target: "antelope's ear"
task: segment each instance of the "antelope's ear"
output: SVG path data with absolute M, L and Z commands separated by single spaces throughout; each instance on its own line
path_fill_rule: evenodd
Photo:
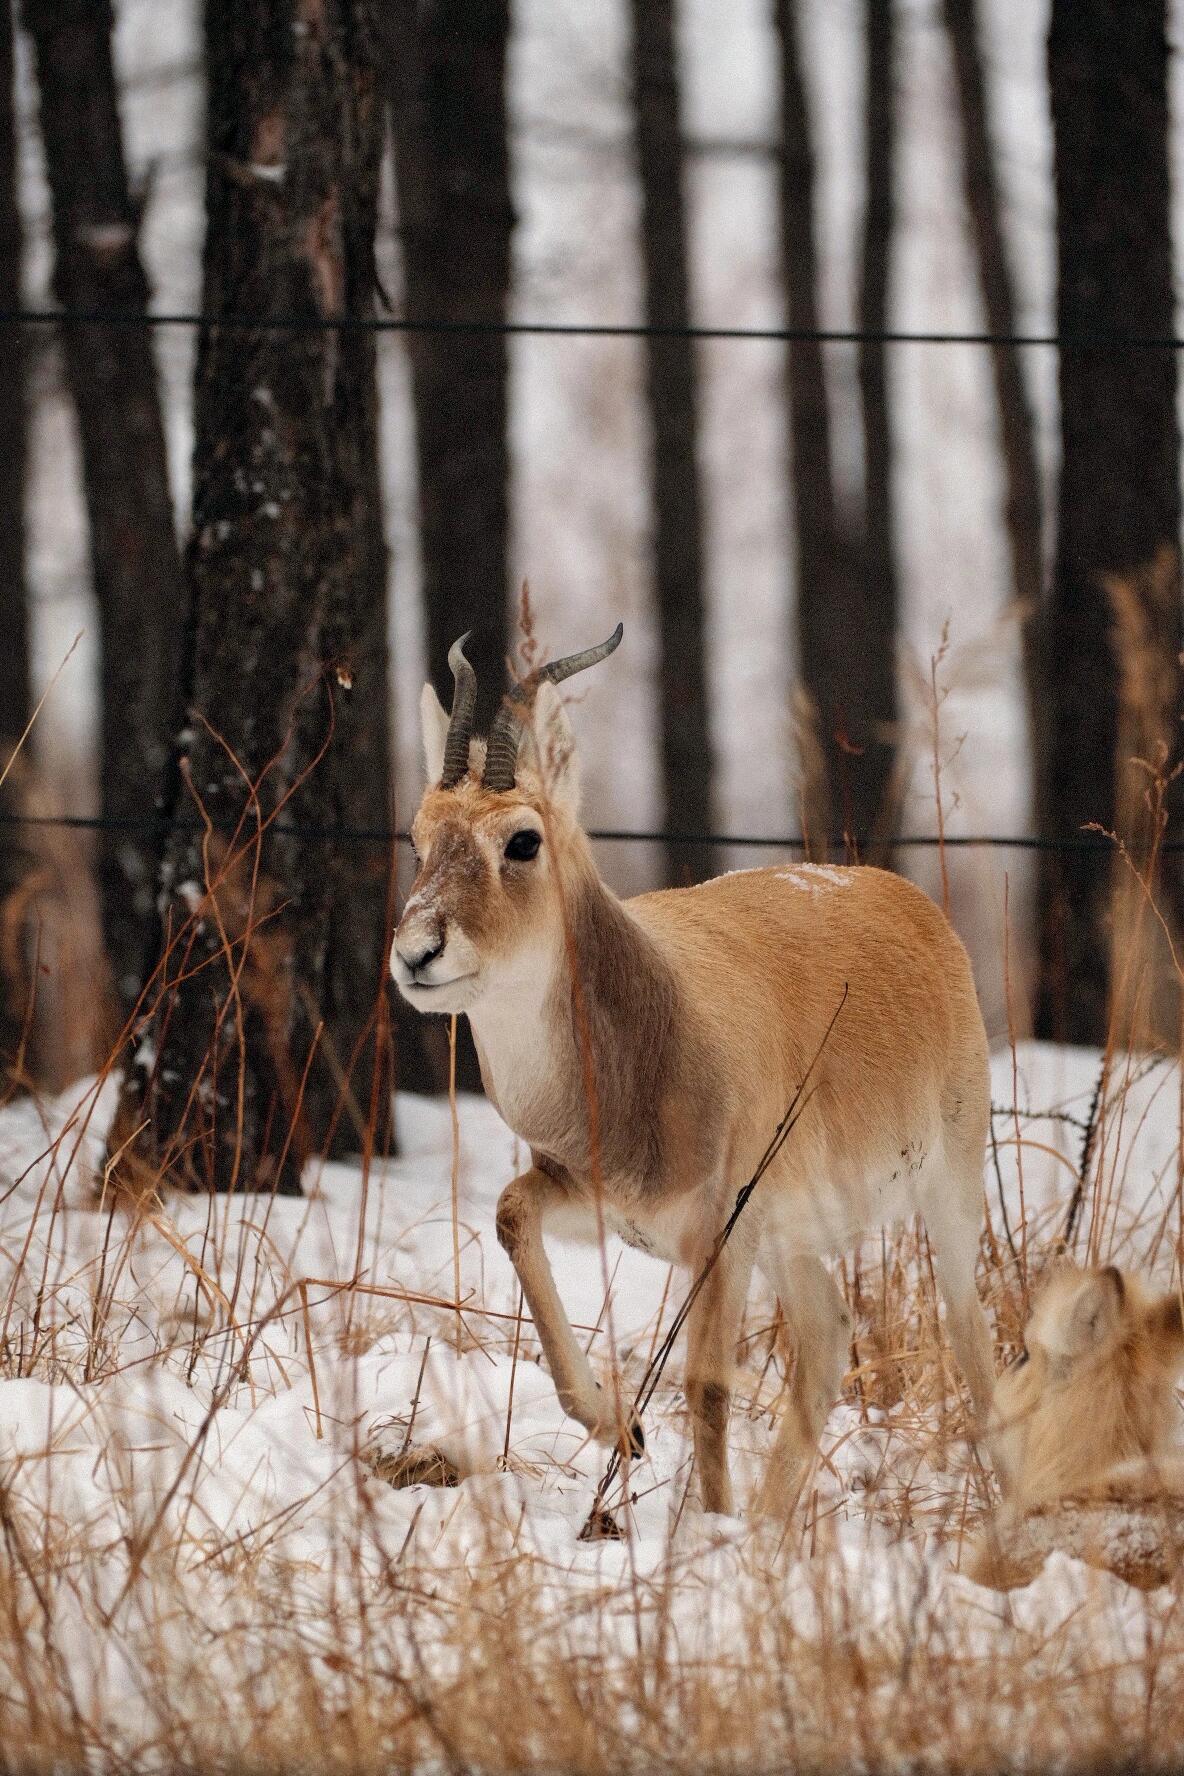
M 1097 1348 L 1116 1330 L 1122 1315 L 1126 1294 L 1126 1286 L 1121 1272 L 1113 1265 L 1086 1274 L 1073 1300 L 1065 1330 L 1064 1351 L 1066 1355 L 1081 1356 Z
M 437 783 L 442 776 L 445 747 L 450 719 L 431 684 L 425 683 L 421 694 L 420 707 L 423 748 L 428 783 Z
M 1150 1309 L 1148 1319 L 1151 1332 L 1166 1348 L 1169 1359 L 1176 1363 L 1184 1361 L 1184 1315 L 1179 1294 L 1175 1289 L 1155 1301 Z
M 578 814 L 580 795 L 580 775 L 574 735 L 563 700 L 556 686 L 545 680 L 539 687 L 534 700 L 530 742 L 535 764 L 552 799 L 563 807 L 574 817 Z

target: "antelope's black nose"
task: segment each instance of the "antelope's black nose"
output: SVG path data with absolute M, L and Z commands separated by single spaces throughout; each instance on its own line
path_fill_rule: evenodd
M 424 969 L 440 955 L 445 947 L 444 940 L 441 939 L 423 950 L 416 956 L 404 955 L 403 960 L 410 971 L 414 974 Z

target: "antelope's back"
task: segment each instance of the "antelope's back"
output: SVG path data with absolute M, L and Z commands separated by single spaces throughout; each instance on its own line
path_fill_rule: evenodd
M 689 889 L 658 891 L 627 902 L 628 909 L 671 960 L 688 1015 L 706 1035 L 718 1065 L 737 1092 L 753 1103 L 768 1085 L 768 1110 L 794 1089 L 835 1019 L 817 1074 L 818 1106 L 825 1119 L 869 1118 L 922 1140 L 936 1115 L 954 1121 L 964 1116 L 970 1146 L 985 1139 L 989 1100 L 986 1039 L 968 957 L 945 915 L 920 889 L 896 874 L 868 866 L 799 865 L 734 872 Z

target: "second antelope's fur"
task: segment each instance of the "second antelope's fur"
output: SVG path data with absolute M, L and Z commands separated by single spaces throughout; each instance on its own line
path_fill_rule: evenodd
M 612 650 L 610 644 L 543 669 L 505 699 L 486 746 L 470 737 L 476 685 L 458 642 L 450 657 L 457 683 L 451 721 L 427 687 L 422 708 L 429 786 L 412 827 L 419 869 L 395 936 L 391 968 L 403 994 L 418 1009 L 468 1015 L 488 1096 L 531 1151 L 531 1166 L 505 1188 L 497 1210 L 497 1236 L 513 1261 L 564 1410 L 608 1444 L 622 1428 L 566 1318 L 543 1245 L 544 1228 L 595 1236 L 601 1223 L 633 1245 L 697 1274 L 837 1013 L 800 1120 L 743 1212 L 689 1318 L 686 1387 L 705 1508 L 732 1510 L 726 1445 L 735 1349 L 754 1263 L 777 1292 L 797 1353 L 792 1388 L 759 1504 L 777 1514 L 791 1507 L 844 1372 L 851 1321 L 822 1258 L 885 1222 L 921 1211 L 931 1235 L 950 1336 L 980 1414 L 987 1413 L 993 1379 L 992 1347 L 974 1283 L 989 1107 L 987 1045 L 966 952 L 940 911 L 908 881 L 874 868 L 788 867 L 758 869 L 621 902 L 599 877 L 578 818 L 578 769 L 570 726 L 554 682 Z
M 1027 1581 L 1055 1545 L 1098 1564 L 1120 1566 L 1131 1559 L 1131 1544 L 1147 1541 L 1146 1513 L 1151 1506 L 1152 1540 L 1178 1539 L 1184 1495 L 1184 1453 L 1178 1443 L 1180 1416 L 1174 1385 L 1184 1364 L 1184 1325 L 1178 1293 L 1152 1294 L 1139 1280 L 1112 1267 L 1084 1271 L 1068 1266 L 1054 1270 L 1039 1294 L 1027 1328 L 1025 1357 L 997 1381 L 992 1418 L 992 1446 L 1009 1479 L 1009 1495 L 972 1563 L 972 1576 L 1003 1586 Z M 1163 1560 L 1151 1562 L 1150 1570 L 1160 1571 Z

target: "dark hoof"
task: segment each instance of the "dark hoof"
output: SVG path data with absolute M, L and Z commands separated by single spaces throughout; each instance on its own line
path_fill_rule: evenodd
M 582 1542 L 605 1540 L 618 1541 L 624 1539 L 624 1532 L 609 1511 L 601 1506 L 594 1506 L 577 1539 Z

